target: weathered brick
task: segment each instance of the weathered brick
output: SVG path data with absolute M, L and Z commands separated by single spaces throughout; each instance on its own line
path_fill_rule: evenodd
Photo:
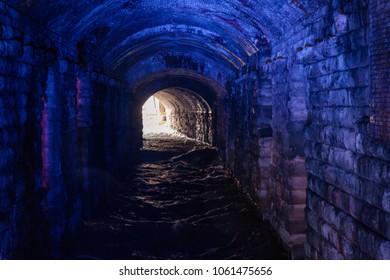
M 13 75 L 19 77 L 27 77 L 32 74 L 32 69 L 30 65 L 24 63 L 14 62 L 9 61 L 11 60 L 5 59 L 1 59 L 0 57 L 0 74 L 7 75 Z
M 16 40 L 1 40 L 0 43 L 0 55 L 4 57 L 13 57 L 13 58 L 17 57 L 21 57 L 23 53 L 23 47 L 21 42 Z

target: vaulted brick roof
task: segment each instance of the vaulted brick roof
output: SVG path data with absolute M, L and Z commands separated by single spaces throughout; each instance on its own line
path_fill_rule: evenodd
M 159 61 L 171 56 L 182 56 L 194 63 L 226 72 L 236 69 L 243 65 L 247 58 L 259 50 L 268 48 L 270 41 L 295 25 L 298 21 L 316 10 L 327 1 L 296 0 L 292 1 L 282 0 L 219 0 L 205 1 L 183 0 L 145 0 L 135 1 L 113 0 L 61 0 L 57 1 L 37 0 L 9 0 L 8 3 L 43 25 L 79 46 L 87 47 L 93 56 L 100 58 L 109 70 L 125 74 L 134 65 L 142 65 L 143 61 Z

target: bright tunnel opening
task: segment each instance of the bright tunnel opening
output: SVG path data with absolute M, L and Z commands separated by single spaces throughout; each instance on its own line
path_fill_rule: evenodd
M 172 133 L 175 131 L 171 127 L 172 123 L 171 122 L 171 110 L 159 99 L 153 95 L 146 101 L 142 107 L 143 132 L 143 134 L 160 133 Z
M 143 129 L 143 136 L 150 134 L 169 134 L 182 135 L 200 141 L 210 143 L 212 142 L 212 116 L 211 109 L 207 102 L 199 95 L 191 90 L 180 88 L 166 88 L 155 93 L 146 101 L 142 107 Z

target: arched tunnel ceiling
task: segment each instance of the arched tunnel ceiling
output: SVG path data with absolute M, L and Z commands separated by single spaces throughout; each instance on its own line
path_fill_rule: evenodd
M 114 45 L 111 38 L 103 45 L 112 46 L 110 51 L 104 52 L 105 46 L 98 52 L 110 69 L 121 69 L 126 68 L 126 65 L 131 65 L 150 57 L 163 54 L 168 55 L 174 53 L 186 53 L 190 52 L 192 56 L 201 57 L 205 60 L 212 61 L 223 64 L 227 67 L 239 68 L 244 62 L 241 58 L 245 56 L 241 49 L 232 50 L 221 44 L 212 41 L 217 35 L 206 30 L 202 30 L 200 34 L 187 32 L 188 26 L 160 26 L 153 29 L 157 31 L 144 30 L 142 33 L 153 33 L 148 36 L 141 34 L 135 34 L 126 38 L 119 44 Z M 147 36 L 147 41 L 144 40 Z
M 180 88 L 188 92 L 197 93 L 208 105 L 208 107 L 212 107 L 215 101 L 220 96 L 222 96 L 226 93 L 224 88 L 220 84 L 213 80 L 194 71 L 182 70 L 177 70 L 175 69 L 152 74 L 136 82 L 130 91 L 134 96 L 136 102 L 142 105 L 151 96 L 157 92 L 163 91 L 169 88 Z
M 206 101 L 200 96 L 196 93 L 190 90 L 183 88 L 168 88 L 158 92 L 153 95 L 160 100 L 169 110 L 174 111 L 183 110 L 187 112 L 210 112 L 211 110 Z
M 123 73 L 133 65 L 159 55 L 179 54 L 199 60 L 212 67 L 218 64 L 223 64 L 227 72 L 233 71 L 244 64 L 248 57 L 260 49 L 269 48 L 269 43 L 281 34 L 294 26 L 297 22 L 317 9 L 329 0 L 210 0 L 206 1 L 186 0 L 61 0 L 53 1 L 39 0 L 6 0 L 8 4 L 28 15 L 37 22 L 66 38 L 75 45 L 85 44 L 92 56 L 97 57 L 103 62 L 106 69 L 119 73 Z

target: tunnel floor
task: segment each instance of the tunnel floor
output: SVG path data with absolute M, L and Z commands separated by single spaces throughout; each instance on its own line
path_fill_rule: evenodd
M 261 220 L 251 205 L 235 186 L 234 181 L 224 168 L 214 148 L 182 137 L 165 134 L 149 134 L 144 141 L 144 147 L 141 153 L 141 160 L 136 169 L 121 186 L 104 213 L 95 219 L 85 222 L 82 233 L 69 255 L 70 259 L 285 259 L 286 255 L 279 245 L 268 223 Z

